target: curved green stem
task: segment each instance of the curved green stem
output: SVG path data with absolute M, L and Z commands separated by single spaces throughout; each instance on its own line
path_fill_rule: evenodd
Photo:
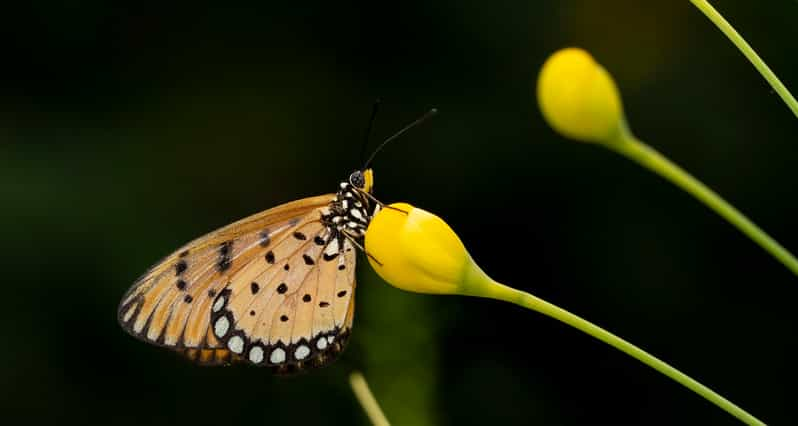
M 783 264 L 795 274 L 798 275 L 798 260 L 792 254 L 739 211 L 702 183 L 651 147 L 636 138 L 628 132 L 620 132 L 617 140 L 606 145 L 643 166 L 665 178 L 692 195 L 737 228 Z
M 697 8 L 724 33 L 762 75 L 797 117 L 798 117 L 798 102 L 784 85 L 744 39 L 722 15 L 705 0 L 690 0 L 693 5 Z
M 376 399 L 370 390 L 366 381 L 362 373 L 356 371 L 350 374 L 350 385 L 355 395 L 371 422 L 375 426 L 391 426 L 381 409 Z
M 484 278 L 491 283 L 482 283 L 480 296 L 487 297 L 512 303 L 536 311 L 567 324 L 596 338 L 633 357 L 686 387 L 745 423 L 751 425 L 764 425 L 764 423 L 727 399 L 661 360 L 625 340 L 582 318 L 528 293 L 523 292 L 493 281 L 485 275 Z

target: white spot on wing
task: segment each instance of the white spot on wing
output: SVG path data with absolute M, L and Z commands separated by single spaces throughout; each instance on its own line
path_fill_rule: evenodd
M 334 254 L 338 253 L 339 249 L 338 239 L 333 239 L 327 246 L 323 252 L 329 256 L 335 255 Z
M 163 330 L 157 330 L 154 328 L 150 327 L 147 332 L 147 338 L 151 340 L 155 340 L 158 339 L 159 336 L 158 333 Z
M 136 291 L 127 297 L 127 298 L 120 304 L 125 305 L 129 303 L 136 297 L 140 294 L 140 291 Z
M 297 348 L 294 355 L 297 360 L 301 360 L 307 357 L 310 353 L 310 348 L 305 345 L 301 345 L 297 347 Z
M 140 314 L 134 323 L 133 328 L 133 330 L 137 333 L 141 333 L 144 327 L 145 323 L 144 316 L 143 318 Z
M 363 215 L 359 209 L 354 209 L 350 211 L 350 214 L 354 217 L 359 220 L 363 220 L 364 219 Z
M 219 312 L 223 307 L 225 303 L 225 297 L 223 296 L 219 296 L 212 308 L 213 312 Z
M 230 323 L 226 316 L 219 317 L 214 325 L 214 334 L 218 337 L 224 337 L 227 333 L 229 329 Z
M 259 363 L 263 361 L 264 357 L 264 353 L 263 349 L 259 346 L 253 346 L 249 353 L 249 360 L 254 363 Z
M 274 364 L 278 364 L 284 362 L 286 357 L 285 351 L 281 348 L 277 348 L 272 351 L 269 361 Z
M 240 355 L 243 351 L 244 341 L 241 336 L 236 335 L 230 338 L 227 344 L 228 348 L 233 352 Z
M 335 336 L 332 335 L 327 337 L 327 341 L 329 344 L 333 343 L 334 339 Z
M 127 312 L 125 313 L 123 317 L 123 321 L 125 322 L 129 321 L 135 311 L 135 309 L 137 305 L 133 304 L 135 305 L 131 305 Z
M 320 338 L 319 338 L 316 345 L 319 350 L 324 350 L 327 346 L 327 339 L 326 341 L 325 337 L 322 337 Z

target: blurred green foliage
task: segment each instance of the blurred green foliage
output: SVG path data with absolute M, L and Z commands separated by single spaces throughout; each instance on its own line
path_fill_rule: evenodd
M 77 424 L 366 424 L 345 380 L 351 369 L 362 369 L 388 417 L 396 424 L 734 424 L 724 412 L 615 350 L 551 320 L 494 301 L 406 294 L 387 286 L 361 261 L 354 335 L 343 358 L 328 368 L 285 380 L 253 368 L 196 368 L 168 352 L 131 339 L 115 324 L 116 303 L 133 280 L 153 262 L 190 239 L 246 215 L 289 200 L 328 192 L 358 164 L 361 138 L 373 99 L 384 99 L 374 142 L 435 105 L 442 113 L 388 148 L 375 161 L 377 196 L 386 201 L 407 201 L 445 217 L 464 240 L 474 258 L 494 278 L 545 298 L 611 330 L 659 356 L 772 424 L 795 423 L 792 385 L 798 377 L 795 308 L 798 287 L 792 274 L 696 201 L 633 164 L 605 150 L 565 141 L 548 129 L 536 109 L 532 90 L 538 68 L 551 51 L 571 44 L 585 47 L 616 77 L 636 133 L 717 190 L 790 249 L 798 248 L 794 117 L 732 45 L 687 2 L 581 1 L 475 3 L 263 2 L 250 6 L 146 4 L 26 2 L 2 15 L 4 55 L 0 75 L 0 184 L 5 298 L 0 315 L 6 349 L 0 353 L 0 398 L 5 422 Z M 798 36 L 798 2 L 714 2 L 791 89 L 798 86 L 798 59 L 790 53 Z

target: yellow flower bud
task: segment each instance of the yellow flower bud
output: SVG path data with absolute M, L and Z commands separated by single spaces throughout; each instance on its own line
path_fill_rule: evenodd
M 365 235 L 365 247 L 370 263 L 377 273 L 388 283 L 398 288 L 413 292 L 435 294 L 458 294 L 475 295 L 480 292 L 479 288 L 491 281 L 473 261 L 457 235 L 440 217 L 405 203 L 396 203 L 381 209 L 372 219 Z
M 575 48 L 567 48 L 556 52 L 547 59 L 542 68 L 537 83 L 537 97 L 540 108 L 545 119 L 553 129 L 567 137 L 587 142 L 611 142 L 617 139 L 618 135 L 625 130 L 622 104 L 618 89 L 610 74 L 583 49 Z

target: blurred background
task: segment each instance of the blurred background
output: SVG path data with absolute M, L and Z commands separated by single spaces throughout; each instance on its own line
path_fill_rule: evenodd
M 0 16 L 3 52 L 0 70 L 0 189 L 4 275 L 0 367 L 0 408 L 7 423 L 168 425 L 368 424 L 347 385 L 349 371 L 362 369 L 388 417 L 397 425 L 522 424 L 736 424 L 728 414 L 619 351 L 546 317 L 495 301 L 407 294 L 387 285 L 361 261 L 353 338 L 341 359 L 330 367 L 292 378 L 273 377 L 265 370 L 243 367 L 199 368 L 166 351 L 130 338 L 116 323 L 116 306 L 127 287 L 151 264 L 189 240 L 242 217 L 290 200 L 332 191 L 360 162 L 362 137 L 374 98 L 383 99 L 371 146 L 434 106 L 441 114 L 386 148 L 375 160 L 376 195 L 384 201 L 407 201 L 443 216 L 461 236 L 477 262 L 496 279 L 549 300 L 616 333 L 676 366 L 766 421 L 776 424 L 795 423 L 796 342 L 798 279 L 703 205 L 659 178 L 605 149 L 564 140 L 543 123 L 533 95 L 539 65 L 557 48 L 575 45 L 588 49 L 617 79 L 633 131 L 719 192 L 790 249 L 798 251 L 796 118 L 734 47 L 687 1 L 551 1 L 439 2 L 261 2 L 253 6 L 122 5 L 108 2 L 26 2 Z M 796 1 L 759 2 L 713 1 L 793 91 L 798 91 Z

